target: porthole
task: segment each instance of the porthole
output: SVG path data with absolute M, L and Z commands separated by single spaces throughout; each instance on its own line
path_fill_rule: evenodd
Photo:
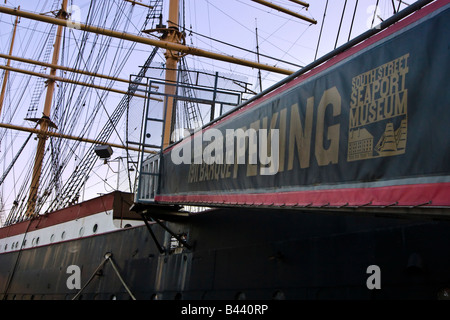
M 93 233 L 96 233 L 98 229 L 98 225 L 96 223 L 93 227 Z
M 80 237 L 83 236 L 84 232 L 84 227 L 81 227 L 79 231 L 79 235 Z
M 53 243 L 54 241 L 55 236 L 53 233 L 50 238 L 50 242 Z
M 38 245 L 39 243 L 40 238 L 38 236 L 36 239 L 36 243 L 34 244 Z
M 8 245 L 6 243 L 4 248 L 6 248 L 3 250 L 7 250 Z
M 61 239 L 64 240 L 66 235 L 64 230 L 61 234 Z

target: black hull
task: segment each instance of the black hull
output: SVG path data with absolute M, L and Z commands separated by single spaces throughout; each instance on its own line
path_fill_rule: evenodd
M 269 300 L 274 298 L 299 299 L 432 299 L 446 298 L 442 290 L 450 287 L 450 221 L 442 221 L 373 217 L 342 216 L 309 212 L 270 210 L 220 209 L 197 215 L 181 221 L 168 223 L 169 228 L 178 234 L 185 233 L 192 249 L 182 248 L 177 252 L 160 254 L 146 226 L 125 229 L 106 234 L 0 255 L 0 270 L 1 296 L 5 299 L 72 299 L 79 290 L 68 288 L 66 282 L 68 278 L 67 267 L 74 264 L 81 268 L 81 285 L 85 284 L 104 259 L 105 253 L 110 252 L 123 279 L 136 299 L 204 299 L 208 300 L 241 298 Z M 82 291 L 79 299 L 131 299 L 110 263 L 106 262 L 101 270 Z M 371 275 L 366 269 L 372 265 L 379 265 L 381 289 L 368 289 L 366 282 Z M 160 243 L 167 246 L 170 235 L 155 223 L 151 227 Z

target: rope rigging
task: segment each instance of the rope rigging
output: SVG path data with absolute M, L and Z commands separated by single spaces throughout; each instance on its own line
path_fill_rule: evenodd
M 64 84 L 60 83 L 52 114 L 52 119 L 58 123 L 58 131 L 68 134 L 72 134 L 80 128 L 81 132 L 80 137 L 88 136 L 95 126 L 101 123 L 98 119 L 101 110 L 106 114 L 107 122 L 113 123 L 108 125 L 117 136 L 121 137 L 116 127 L 116 120 L 110 120 L 115 114 L 109 114 L 106 105 L 107 93 L 96 90 L 91 90 L 71 84 Z M 74 30 L 68 28 L 65 34 L 61 57 L 61 65 L 73 65 L 95 73 L 99 70 L 109 70 L 109 74 L 117 76 L 126 64 L 132 52 L 135 45 L 124 47 L 125 40 L 120 40 L 119 44 L 115 46 L 116 50 L 111 50 L 112 38 L 99 36 L 85 31 L 80 31 L 80 37 L 76 36 Z M 50 138 L 50 142 L 46 147 L 46 155 L 42 169 L 42 182 L 37 207 L 38 211 L 45 206 L 50 196 L 61 194 L 63 174 L 68 165 L 77 157 L 75 152 L 84 145 L 79 142 L 72 143 L 61 139 Z M 91 0 L 87 16 L 87 23 L 103 27 L 107 26 L 113 30 L 122 29 L 127 30 L 130 26 L 137 29 L 130 17 L 135 7 L 122 1 L 117 2 L 103 1 L 99 3 Z M 22 220 L 21 212 L 25 212 L 27 192 L 31 175 L 31 170 L 23 170 L 21 173 L 23 182 L 16 194 L 15 201 L 8 217 L 9 222 Z M 84 79 L 88 82 L 94 82 L 94 77 L 72 73 L 67 78 L 80 80 Z M 75 54 L 66 54 L 69 43 L 75 43 Z M 108 81 L 107 86 L 111 88 L 115 81 Z M 147 15 L 144 23 L 147 24 L 151 17 Z M 85 117 L 87 121 L 79 125 Z

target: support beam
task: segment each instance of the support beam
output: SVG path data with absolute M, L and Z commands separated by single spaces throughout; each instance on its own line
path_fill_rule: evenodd
M 71 68 L 58 65 L 54 65 L 52 64 L 20 57 L 10 55 L 0 54 L 0 58 L 8 59 L 9 60 L 13 60 L 26 63 L 42 66 L 50 68 L 55 68 L 59 70 L 67 71 L 69 72 L 82 74 L 94 77 L 106 79 L 116 81 L 123 82 L 129 84 L 130 82 L 129 80 L 121 78 L 114 77 L 106 75 L 90 72 L 78 69 Z M 7 66 L 9 66 L 8 63 Z
M 183 239 L 178 235 L 170 229 L 161 221 L 155 218 L 151 218 L 151 220 L 155 222 L 159 225 L 165 230 L 175 238 L 184 246 L 190 250 L 192 250 L 193 247 L 186 242 L 187 241 Z
M 175 121 L 175 113 L 176 101 L 173 96 L 176 94 L 176 86 L 172 85 L 166 85 L 165 90 L 166 100 L 165 105 L 163 141 L 163 149 L 167 148 L 170 145 L 172 133 Z M 178 29 L 179 17 L 178 19 L 179 11 L 179 0 L 170 0 L 169 9 L 169 25 L 166 32 L 164 33 L 163 40 L 167 41 L 174 44 L 180 44 L 183 37 L 182 33 Z M 177 68 L 179 60 L 182 56 L 179 52 L 170 50 L 165 51 L 166 64 L 165 81 L 169 84 L 177 84 Z
M 1 114 L 2 108 L 4 103 L 4 99 L 6 91 L 7 81 L 8 81 L 9 71 L 6 71 L 4 75 L 0 96 L 0 116 Z M 19 17 L 16 17 L 13 32 L 12 38 L 10 46 L 9 55 L 13 55 L 12 54 L 15 38 Z M 10 58 L 9 60 L 8 58 L 6 66 L 10 66 Z M 19 8 L 20 10 L 20 5 Z
M 261 0 L 251 0 L 258 3 L 276 10 L 290 15 L 305 21 L 309 22 L 313 24 L 317 24 L 317 21 L 308 17 L 299 14 L 295 12 L 267 1 Z
M 308 8 L 309 8 L 309 4 L 305 2 L 297 0 L 288 0 L 290 1 L 305 7 Z
M 30 75 L 49 79 L 53 81 L 56 81 L 69 83 L 97 89 L 113 92 L 121 94 L 128 94 L 128 92 L 123 90 L 115 89 L 97 85 L 78 81 L 51 75 L 39 73 L 32 71 L 4 66 L 0 66 L 0 69 L 8 70 L 9 71 L 21 73 Z M 147 98 L 145 95 L 133 94 L 133 96 L 143 98 Z M 150 97 L 150 99 L 155 100 L 160 102 L 164 101 L 162 99 Z
M 98 141 L 93 139 L 78 137 L 70 135 L 63 134 L 50 131 L 45 131 L 38 129 L 24 127 L 10 124 L 0 123 L 0 127 L 3 128 L 20 131 L 38 134 L 39 135 L 44 135 L 59 138 L 70 140 L 79 141 L 93 144 L 98 145 L 108 145 L 115 148 L 125 149 L 125 150 L 142 152 L 141 148 L 128 147 L 118 144 Z M 154 154 L 160 153 L 159 152 L 147 150 L 144 150 L 145 153 Z
M 134 5 L 138 5 L 151 9 L 154 7 L 152 6 L 150 6 L 136 1 L 130 0 L 125 0 L 125 1 L 130 3 Z
M 35 211 L 36 207 L 37 197 L 40 185 L 40 181 L 47 136 L 41 133 L 38 137 L 38 142 L 32 174 L 29 196 L 27 206 L 26 216 L 29 218 L 37 216 L 39 214 Z M 43 115 L 38 123 L 42 132 L 47 132 L 52 123 L 51 120 L 51 109 L 53 102 L 53 95 L 56 84 L 54 79 L 49 78 L 47 82 L 47 87 L 44 104 Z M 58 25 L 55 40 L 53 46 L 52 64 L 57 64 L 59 60 L 60 50 L 61 46 L 63 27 Z M 62 21 L 67 21 L 67 4 L 68 0 L 62 0 L 61 8 L 56 16 Z M 50 76 L 55 76 L 57 71 L 55 68 L 50 68 Z
M 81 30 L 121 39 L 163 48 L 169 50 L 173 50 L 181 53 L 194 55 L 232 63 L 235 64 L 287 75 L 293 74 L 293 71 L 239 58 L 222 54 L 210 52 L 204 50 L 180 44 L 148 38 L 123 32 L 93 26 L 79 23 L 79 26 Z M 21 10 L 0 6 L 0 13 L 3 13 L 18 16 L 25 18 L 62 26 L 71 27 L 66 20 L 38 14 Z

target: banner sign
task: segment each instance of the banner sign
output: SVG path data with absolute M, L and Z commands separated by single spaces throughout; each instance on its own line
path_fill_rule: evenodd
M 166 203 L 199 203 L 307 206 L 360 206 L 364 205 L 433 206 L 450 206 L 450 61 L 449 57 L 450 11 L 448 2 L 438 1 L 390 27 L 371 38 L 221 119 L 165 151 L 162 157 L 160 189 L 154 200 Z

